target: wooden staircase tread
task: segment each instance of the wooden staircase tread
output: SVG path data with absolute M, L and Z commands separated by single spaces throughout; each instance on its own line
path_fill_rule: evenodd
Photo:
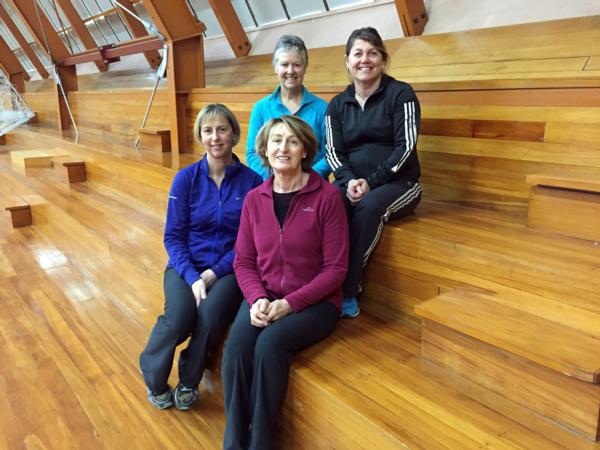
M 541 443 L 528 430 L 518 425 L 516 430 L 512 427 L 510 436 L 502 431 L 504 427 L 516 425 L 512 421 L 465 397 L 453 389 L 443 385 L 420 366 L 418 332 L 410 329 L 405 329 L 396 322 L 383 320 L 367 313 L 362 313 L 356 320 L 342 321 L 331 338 L 301 353 L 296 359 L 292 367 L 290 385 L 301 380 L 319 395 L 329 396 L 343 405 L 343 411 L 357 415 L 363 423 L 373 424 L 384 432 L 387 438 L 398 440 L 398 448 L 479 448 L 484 445 L 512 448 L 562 448 L 550 440 L 553 436 L 547 436 L 548 441 Z M 307 398 L 297 398 L 294 389 L 290 387 L 292 394 L 288 401 L 303 403 Z M 334 417 L 334 422 L 345 421 L 344 417 Z
M 510 306 L 503 304 L 500 294 L 471 289 L 457 289 L 416 306 L 414 311 L 421 317 L 430 320 L 541 365 L 577 379 L 595 384 L 600 383 L 600 334 L 591 335 L 580 330 L 514 307 L 518 301 L 513 302 Z M 600 331 L 600 316 L 589 313 L 587 317 L 588 326 Z
M 576 177 L 544 175 L 536 174 L 532 174 L 527 176 L 526 179 L 527 184 L 534 185 L 540 185 L 567 189 L 578 190 L 600 193 L 600 180 L 584 179 Z
M 509 222 L 510 216 L 503 212 L 481 210 L 424 200 L 413 217 L 391 222 L 384 228 L 381 241 L 372 259 L 392 270 L 406 271 L 413 270 L 427 271 L 433 276 L 451 277 L 457 282 L 479 286 L 495 291 L 511 288 L 534 294 L 546 299 L 585 311 L 600 313 L 600 305 L 597 300 L 600 281 L 597 276 L 600 247 L 584 241 L 558 236 L 549 235 L 528 230 L 524 223 Z

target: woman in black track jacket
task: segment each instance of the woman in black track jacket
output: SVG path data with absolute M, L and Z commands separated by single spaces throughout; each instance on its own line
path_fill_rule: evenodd
M 357 29 L 351 34 L 346 45 L 346 67 L 352 79 L 352 83 L 329 103 L 326 119 L 327 145 L 327 160 L 335 176 L 335 183 L 343 193 L 350 224 L 350 252 L 348 273 L 343 287 L 344 301 L 342 307 L 342 317 L 356 317 L 359 313 L 357 300 L 363 269 L 379 239 L 384 225 L 387 221 L 410 214 L 420 201 L 421 193 L 419 184 L 420 168 L 416 148 L 420 119 L 420 105 L 412 87 L 385 74 L 384 70 L 389 61 L 388 53 L 378 32 L 372 27 Z

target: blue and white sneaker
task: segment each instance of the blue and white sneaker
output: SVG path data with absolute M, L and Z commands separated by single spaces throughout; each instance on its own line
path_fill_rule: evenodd
M 168 389 L 164 393 L 158 394 L 153 393 L 151 389 L 147 387 L 147 398 L 151 405 L 158 409 L 167 409 L 171 407 L 175 404 L 174 399 L 174 395 L 172 390 L 169 386 Z
M 177 384 L 174 394 L 174 400 L 176 408 L 183 411 L 191 409 L 198 401 L 199 393 L 197 388 L 190 388 L 186 387 L 180 383 Z
M 356 297 L 352 297 L 350 298 L 343 298 L 342 305 L 342 309 L 340 317 L 345 318 L 353 318 L 357 317 L 360 313 L 360 309 Z

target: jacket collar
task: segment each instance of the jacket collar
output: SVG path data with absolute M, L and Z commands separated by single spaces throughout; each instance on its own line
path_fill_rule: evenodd
M 369 98 L 378 96 L 382 92 L 384 91 L 387 86 L 393 79 L 392 77 L 384 73 L 382 75 L 381 81 L 377 89 Z M 344 102 L 357 102 L 355 95 L 356 92 L 354 84 L 349 84 L 344 92 L 344 96 L 343 98 Z
M 318 173 L 311 169 L 307 183 L 300 191 L 298 194 L 302 194 L 314 191 L 320 187 L 323 180 L 321 176 Z M 260 194 L 265 195 L 272 199 L 273 195 L 273 185 L 274 175 L 271 175 L 268 179 L 257 188 Z
M 302 86 L 302 101 L 299 109 L 305 105 L 314 102 L 314 95 L 310 93 L 306 87 Z M 283 105 L 280 95 L 281 91 L 281 85 L 278 85 L 272 94 L 268 97 L 270 101 L 274 101 L 278 104 Z
M 242 164 L 240 161 L 238 156 L 234 153 L 231 154 L 234 160 L 234 164 L 226 167 L 225 170 L 224 178 L 230 178 L 236 174 L 241 171 Z M 199 162 L 199 168 L 200 172 L 204 175 L 209 176 L 209 172 L 207 156 L 206 153 L 203 158 Z

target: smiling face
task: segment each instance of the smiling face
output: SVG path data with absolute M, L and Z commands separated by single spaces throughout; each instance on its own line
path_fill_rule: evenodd
M 291 50 L 279 53 L 275 66 L 275 71 L 280 82 L 282 88 L 286 90 L 294 90 L 299 89 L 302 85 L 304 75 L 306 71 L 306 66 L 302 57 L 298 51 L 294 50 Z
M 367 41 L 360 39 L 356 39 L 353 44 L 351 49 L 345 60 L 347 69 L 354 81 L 369 83 L 374 82 L 381 77 L 384 69 L 385 63 L 383 55 L 374 45 Z
M 268 139 L 266 155 L 270 166 L 275 174 L 281 173 L 292 174 L 300 173 L 302 171 L 301 166 L 302 159 L 307 156 L 304 147 L 300 139 L 283 123 L 279 123 L 271 128 Z
M 200 129 L 200 137 L 209 157 L 215 160 L 224 160 L 228 163 L 232 158 L 232 151 L 234 136 L 232 128 L 227 118 L 221 115 L 216 115 L 212 117 L 206 117 L 202 122 Z

